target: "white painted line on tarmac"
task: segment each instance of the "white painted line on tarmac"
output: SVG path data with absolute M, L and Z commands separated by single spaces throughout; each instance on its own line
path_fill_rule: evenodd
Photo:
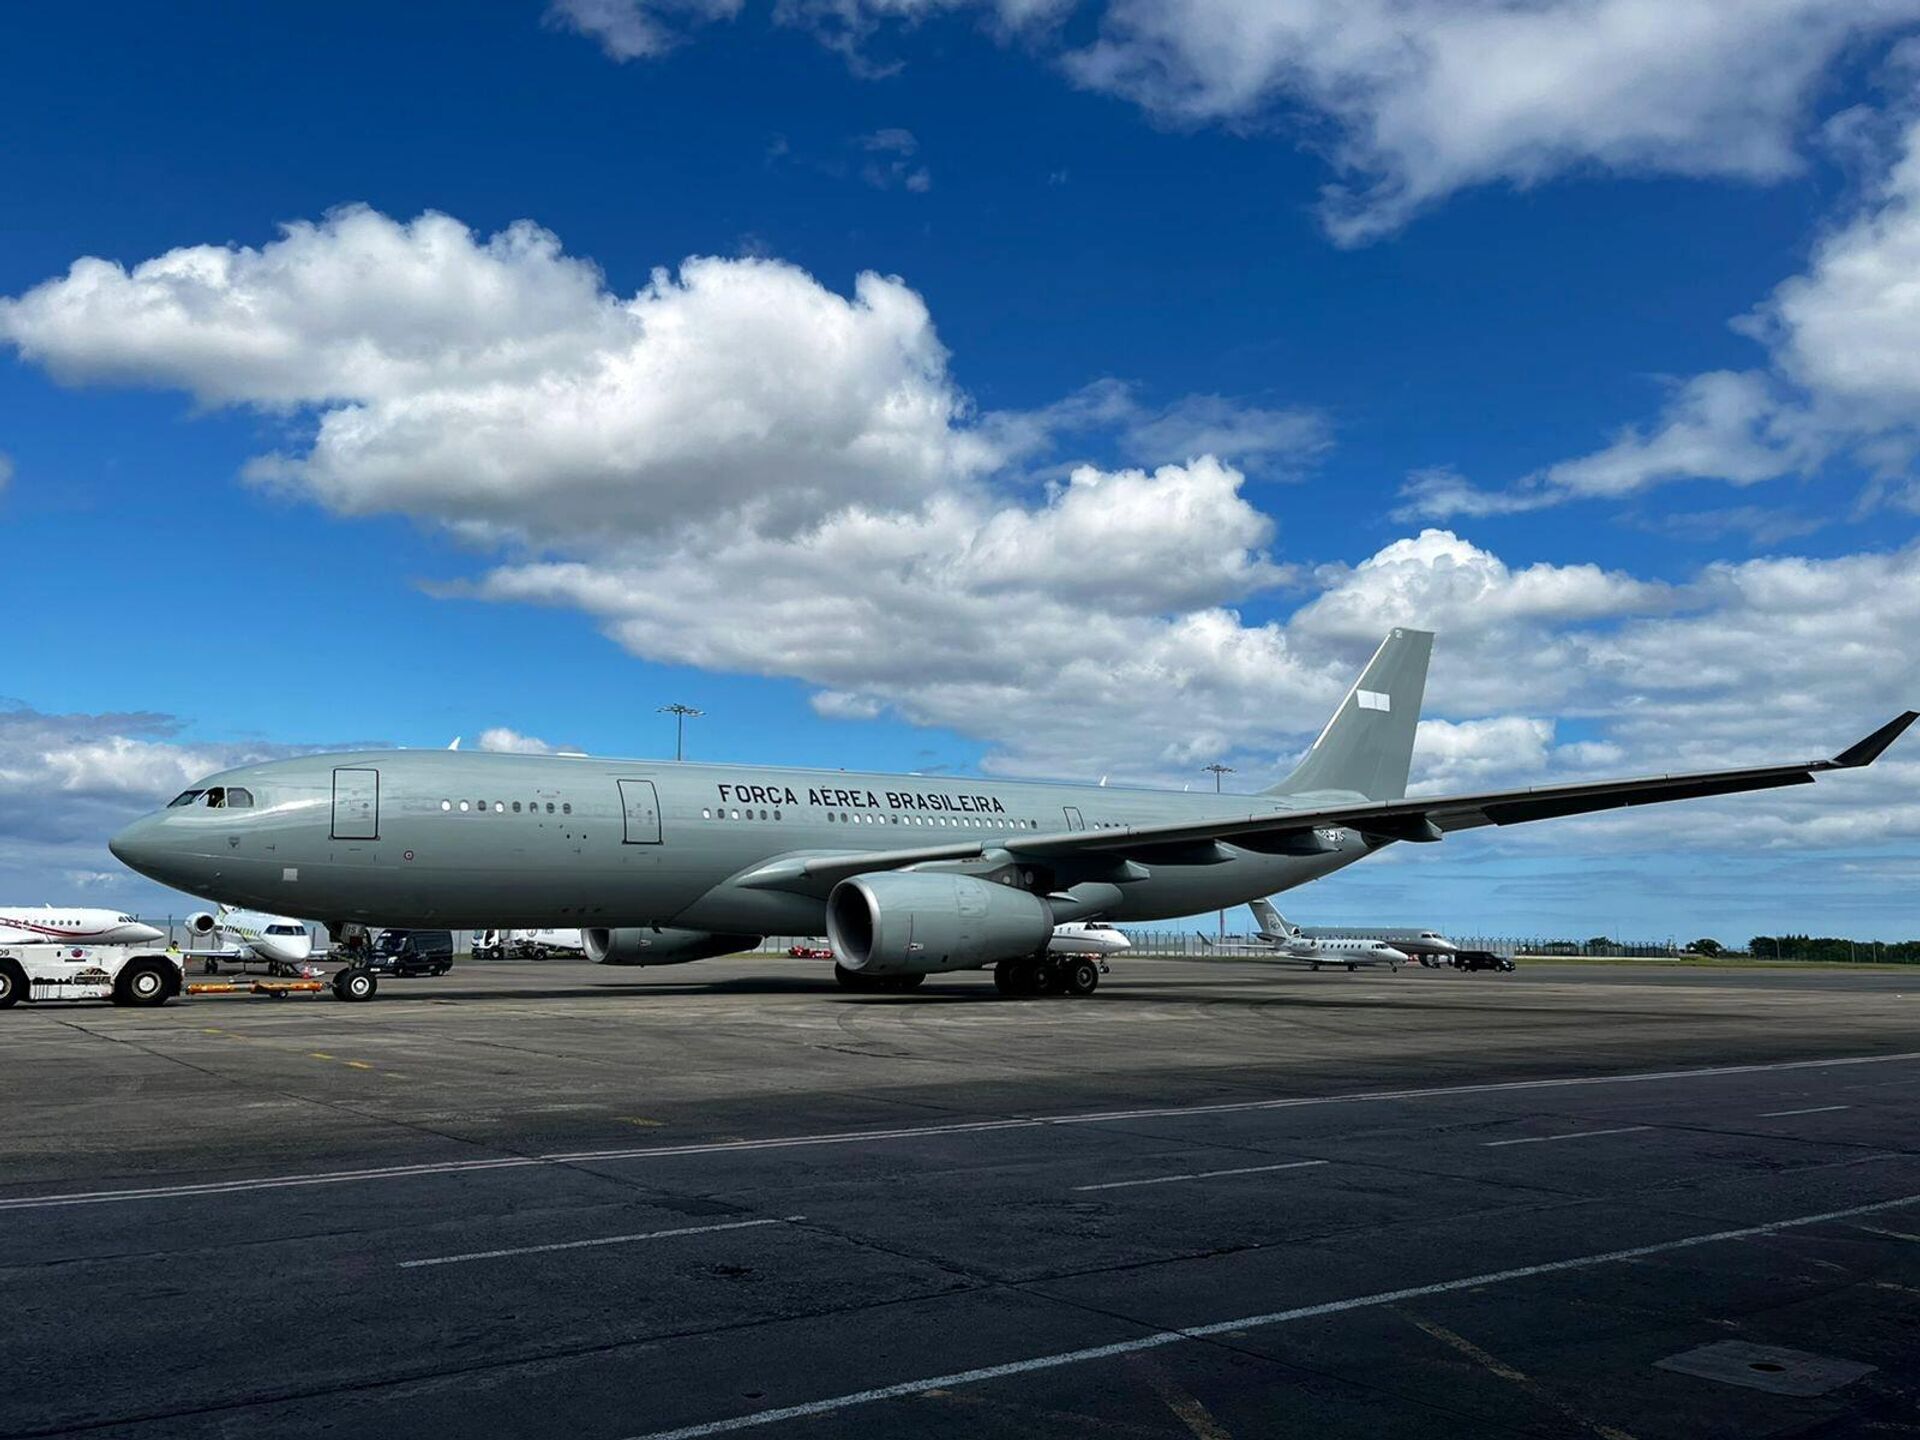
M 113 1190 L 0 1197 L 0 1212 L 237 1193 L 250 1191 L 549 1166 L 853 1144 L 1046 1127 L 1103 1124 L 1142 1119 L 1168 1119 L 1332 1105 L 1404 1101 L 1568 1087 L 1711 1079 L 1728 1076 L 1917 1061 L 1920 1051 L 1611 1075 L 1581 1076 L 1149 1108 L 1121 1111 L 1037 1116 L 886 1129 L 823 1133 L 679 1145 L 548 1153 L 481 1160 L 455 1161 Z
M 1846 1110 L 1852 1108 L 1850 1105 L 1829 1105 L 1762 1113 L 1759 1118 L 1775 1118 Z
M 1072 1187 L 1075 1192 L 1100 1191 L 1141 1186 L 1158 1185 L 1186 1181 L 1255 1174 L 1325 1165 L 1329 1161 L 1313 1159 L 1268 1165 L 1176 1174 L 1139 1179 L 1109 1182 Z
M 850 1409 L 858 1406 L 1131 1354 L 1172 1344 L 1394 1304 L 1475 1288 L 1626 1262 L 1711 1244 L 1765 1236 L 1797 1228 L 1920 1205 L 1920 1193 L 1885 1201 L 1639 1246 L 1470 1276 L 1457 1279 L 1149 1334 L 1135 1339 L 935 1376 L 638 1436 L 631 1440 L 692 1440 Z
M 400 1269 L 416 1269 L 535 1254 L 591 1248 L 748 1229 L 801 1221 L 804 1216 L 789 1216 L 782 1218 L 767 1218 L 562 1242 L 558 1242 L 403 1261 L 398 1264 Z
M 1483 1142 L 1489 1148 L 1537 1143 L 1545 1143 L 1575 1139 L 1624 1134 L 1648 1130 L 1654 1127 L 1639 1125 L 1554 1135 L 1529 1137 Z

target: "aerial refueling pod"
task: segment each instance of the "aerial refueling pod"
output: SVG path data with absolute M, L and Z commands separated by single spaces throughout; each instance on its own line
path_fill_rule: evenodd
M 1037 954 L 1049 942 L 1055 922 L 1052 910 L 1043 899 L 1023 890 L 969 876 L 940 872 L 895 871 L 853 877 L 836 884 L 827 901 L 827 930 L 838 961 L 849 970 L 870 975 L 921 974 L 974 968 Z
M 214 914 L 207 912 L 196 912 L 186 917 L 185 926 L 191 934 L 203 936 L 211 934 L 217 929 L 218 921 Z
M 620 928 L 586 928 L 581 931 L 585 952 L 594 963 L 618 966 L 642 966 L 676 964 L 725 955 L 759 944 L 760 936 L 739 934 L 720 934 L 694 930 L 652 927 L 624 927 Z

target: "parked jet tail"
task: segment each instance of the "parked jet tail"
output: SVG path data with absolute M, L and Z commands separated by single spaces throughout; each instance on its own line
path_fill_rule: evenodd
M 1405 797 L 1412 750 L 1434 637 L 1431 632 L 1396 628 L 1389 633 L 1318 738 L 1291 775 L 1263 793 L 1288 796 L 1335 792 L 1377 801 L 1398 800 Z
M 1278 941 L 1286 939 L 1295 933 L 1295 928 L 1282 916 L 1268 899 L 1258 898 L 1249 903 L 1262 937 Z

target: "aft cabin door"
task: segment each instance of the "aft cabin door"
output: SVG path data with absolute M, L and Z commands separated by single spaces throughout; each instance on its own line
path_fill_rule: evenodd
M 378 807 L 379 773 L 376 769 L 336 768 L 333 773 L 332 838 L 340 840 L 378 840 Z
M 628 844 L 657 844 L 662 843 L 657 795 L 653 782 L 645 780 L 623 780 L 617 782 L 621 793 L 624 816 L 624 842 Z
M 1068 806 L 1063 808 L 1068 831 L 1083 831 L 1086 827 L 1081 811 L 1078 807 Z

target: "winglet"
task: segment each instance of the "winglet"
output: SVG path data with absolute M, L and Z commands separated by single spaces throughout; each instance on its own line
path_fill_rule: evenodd
M 1920 716 L 1920 712 L 1909 710 L 1833 757 L 1831 764 L 1837 768 L 1856 768 L 1870 765 Z

